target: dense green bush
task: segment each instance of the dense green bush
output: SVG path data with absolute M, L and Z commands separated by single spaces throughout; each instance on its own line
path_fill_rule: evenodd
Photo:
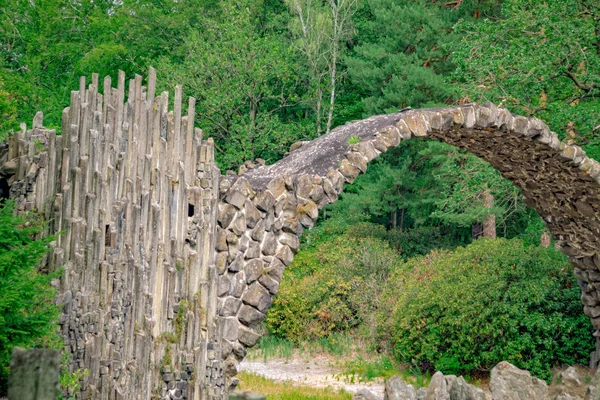
M 345 234 L 314 242 L 296 255 L 294 262 L 286 269 L 280 289 L 267 315 L 266 324 L 272 334 L 289 339 L 297 343 L 309 339 L 321 338 L 336 332 L 342 332 L 362 324 L 371 330 L 374 325 L 374 313 L 378 306 L 381 282 L 385 281 L 393 265 L 401 262 L 398 253 L 389 247 L 388 242 L 372 237 L 355 237 Z M 321 232 L 316 234 L 328 236 Z
M 37 267 L 42 257 L 48 250 L 48 239 L 36 241 L 35 237 L 40 231 L 40 223 L 31 217 L 17 216 L 13 214 L 14 203 L 8 202 L 0 206 L 0 396 L 6 394 L 10 360 L 13 347 L 18 346 L 27 348 L 39 346 L 59 348 L 60 344 L 57 334 L 58 307 L 54 304 L 55 290 L 49 285 L 53 275 L 39 273 Z
M 397 359 L 404 362 L 409 362 L 426 370 L 440 370 L 446 373 L 469 375 L 485 373 L 501 360 L 506 360 L 541 377 L 548 378 L 550 367 L 561 364 L 585 363 L 592 348 L 592 329 L 589 321 L 582 311 L 579 288 L 575 282 L 571 266 L 559 252 L 552 248 L 525 246 L 520 239 L 482 239 L 453 252 L 435 251 L 426 256 L 412 259 L 392 274 L 387 283 L 378 318 L 379 339 L 390 344 Z

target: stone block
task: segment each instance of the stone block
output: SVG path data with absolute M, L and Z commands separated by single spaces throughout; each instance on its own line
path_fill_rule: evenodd
M 263 321 L 265 317 L 265 314 L 257 310 L 253 307 L 247 305 L 243 305 L 239 311 L 238 318 L 241 323 L 247 326 L 253 326 Z
M 250 285 L 248 289 L 242 298 L 243 303 L 250 305 L 262 312 L 266 312 L 272 301 L 272 297 L 268 290 L 261 285 L 257 282 L 255 282 Z

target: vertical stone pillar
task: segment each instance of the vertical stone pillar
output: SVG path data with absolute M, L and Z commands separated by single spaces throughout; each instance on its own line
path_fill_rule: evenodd
M 31 349 L 27 350 L 16 347 L 13 350 L 10 371 L 8 395 L 9 400 L 57 400 L 60 366 L 60 361 L 59 352 L 55 350 L 43 349 Z

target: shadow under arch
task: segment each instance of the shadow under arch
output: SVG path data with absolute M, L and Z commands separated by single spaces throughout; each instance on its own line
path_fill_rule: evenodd
M 287 156 L 273 165 L 256 167 L 241 175 L 223 177 L 220 188 L 216 263 L 219 271 L 218 314 L 223 319 L 224 337 L 222 356 L 226 361 L 228 376 L 234 374 L 248 347 L 255 345 L 260 336 L 256 330 L 278 289 L 283 271 L 299 248 L 299 239 L 304 229 L 313 225 L 321 208 L 335 201 L 345 185 L 353 182 L 359 174 L 366 171 L 368 162 L 410 137 L 425 137 L 447 143 L 466 150 L 488 162 L 522 192 L 526 203 L 539 213 L 562 251 L 574 266 L 582 293 L 583 311 L 591 320 L 596 338 L 600 337 L 600 282 L 600 163 L 590 158 L 578 147 L 565 144 L 540 120 L 511 114 L 508 110 L 487 103 L 435 109 L 403 110 L 393 114 L 376 116 L 348 123 L 312 141 L 296 144 Z M 597 338 L 596 351 L 591 354 L 590 364 L 595 367 L 600 352 Z

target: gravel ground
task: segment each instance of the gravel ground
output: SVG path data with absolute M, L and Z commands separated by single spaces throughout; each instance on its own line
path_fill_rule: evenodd
M 254 373 L 276 381 L 290 381 L 296 384 L 317 387 L 325 387 L 329 386 L 335 389 L 343 389 L 350 393 L 354 393 L 359 390 L 365 388 L 383 398 L 384 388 L 383 380 L 378 380 L 370 382 L 353 383 L 345 381 L 344 377 L 340 376 L 341 369 L 334 367 L 329 359 L 323 356 L 318 356 L 307 360 L 296 357 L 288 360 L 282 359 L 269 359 L 266 363 L 261 360 L 245 360 L 241 362 L 240 367 L 242 371 Z

